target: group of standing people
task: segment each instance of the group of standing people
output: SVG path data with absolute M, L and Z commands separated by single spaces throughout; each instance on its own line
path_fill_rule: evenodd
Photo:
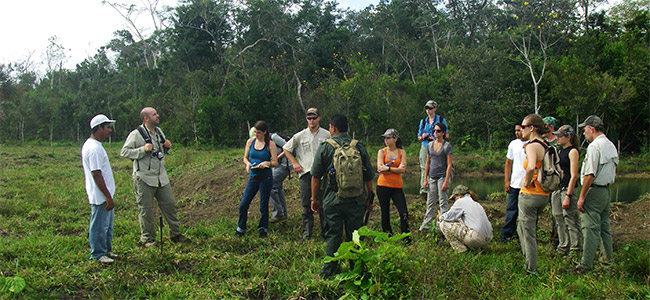
M 267 238 L 269 223 L 286 221 L 287 213 L 282 186 L 290 167 L 299 175 L 302 212 L 302 239 L 311 239 L 314 232 L 314 214 L 319 214 L 320 232 L 327 244 L 326 255 L 333 256 L 345 236 L 349 241 L 353 231 L 363 226 L 364 212 L 372 208 L 373 189 L 372 183 L 375 173 L 379 174 L 376 190 L 381 210 L 381 225 L 384 232 L 393 234 L 390 222 L 390 204 L 391 198 L 399 213 L 401 233 L 409 232 L 408 214 L 402 178 L 407 166 L 407 158 L 398 131 L 389 127 L 382 136 L 386 145 L 377 152 L 377 168 L 373 170 L 366 147 L 348 134 L 348 119 L 339 113 L 331 117 L 328 130 L 320 127 L 321 116 L 316 108 L 306 110 L 307 127 L 288 140 L 270 132 L 264 120 L 255 123 L 245 147 L 243 161 L 249 175 L 247 184 L 239 205 L 239 218 L 234 236 L 241 237 L 247 232 L 248 209 L 255 195 L 260 192 L 260 218 L 257 230 L 260 238 Z M 614 182 L 618 155 L 615 147 L 604 134 L 604 124 L 598 116 L 590 116 L 578 126 L 590 144 L 579 172 L 579 142 L 577 134 L 570 125 L 557 126 L 555 118 L 530 114 L 514 127 L 516 138 L 508 146 L 505 169 L 505 189 L 508 194 L 505 221 L 499 241 L 506 242 L 513 238 L 516 228 L 525 260 L 526 274 L 535 274 L 537 270 L 537 219 L 549 201 L 558 235 L 557 252 L 561 255 L 583 251 L 580 264 L 569 272 L 582 274 L 592 270 L 597 246 L 602 245 L 605 265 L 612 263 L 612 244 L 609 226 L 610 198 L 608 186 Z M 422 145 L 419 155 L 422 188 L 421 195 L 427 200 L 425 216 L 419 230 L 428 231 L 434 226 L 440 229 L 453 248 L 458 251 L 486 246 L 492 240 L 492 227 L 475 194 L 461 184 L 447 197 L 453 174 L 452 146 L 448 141 L 448 128 L 446 120 L 437 114 L 438 103 L 430 99 L 425 105 L 427 116 L 419 123 L 418 138 Z M 190 242 L 181 232 L 174 198 L 164 164 L 164 158 L 171 148 L 171 143 L 157 126 L 161 122 L 155 109 L 146 106 L 140 113 L 143 123 L 129 134 L 119 154 L 133 161 L 133 181 L 141 233 L 139 242 L 145 247 L 156 246 L 153 197 L 170 228 L 172 242 Z M 91 208 L 89 235 L 92 259 L 111 264 L 117 256 L 111 249 L 115 184 L 109 160 L 101 142 L 109 137 L 115 121 L 99 114 L 90 121 L 91 135 L 82 148 L 82 161 L 88 198 Z M 557 147 L 560 167 L 563 173 L 557 191 L 547 191 L 541 185 L 541 169 L 550 147 Z M 343 193 L 350 181 L 340 172 L 342 156 L 360 165 L 355 180 L 361 185 L 358 193 Z M 334 275 L 338 268 L 337 262 L 327 262 L 320 272 L 325 278 Z M 273 202 L 273 217 L 269 220 L 269 201 Z M 577 193 L 579 178 L 583 188 Z M 455 200 L 450 209 L 449 200 Z
M 515 125 L 515 134 L 517 138 L 510 143 L 506 157 L 505 177 L 505 189 L 508 194 L 505 223 L 501 231 L 500 242 L 507 242 L 512 239 L 516 228 L 525 262 L 526 274 L 535 274 L 537 270 L 537 221 L 544 208 L 550 202 L 554 226 L 558 237 L 556 251 L 560 256 L 582 253 L 580 264 L 567 272 L 583 274 L 593 269 L 593 261 L 598 245 L 602 244 L 605 266 L 612 263 L 612 245 L 609 221 L 610 205 L 609 184 L 614 183 L 618 154 L 612 142 L 608 140 L 604 134 L 604 124 L 600 118 L 593 115 L 588 117 L 578 127 L 583 129 L 584 136 L 590 142 L 583 162 L 582 169 L 578 172 L 579 160 L 579 138 L 571 125 L 564 125 L 556 130 L 557 120 L 552 117 L 542 118 L 538 115 L 532 114 L 525 117 L 521 123 Z M 548 151 L 557 154 L 559 167 L 562 171 L 558 189 L 549 191 L 543 188 L 541 171 L 544 160 L 549 158 Z M 578 197 L 576 194 L 578 178 L 583 183 Z

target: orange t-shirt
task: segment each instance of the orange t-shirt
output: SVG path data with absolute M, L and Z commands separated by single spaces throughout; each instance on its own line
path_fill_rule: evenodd
M 393 173 L 387 174 L 381 173 L 377 181 L 377 186 L 392 188 L 402 188 L 403 184 L 401 174 Z M 384 164 L 388 164 L 392 161 L 391 167 L 398 167 L 401 163 L 402 157 L 398 147 L 398 158 L 389 158 L 387 154 L 387 148 L 384 148 Z
M 538 173 L 538 169 L 540 169 L 542 165 L 543 161 L 540 161 L 535 163 L 535 168 L 532 180 L 533 181 L 530 187 L 526 188 L 523 184 L 520 191 L 520 193 L 535 195 L 549 196 L 549 193 L 544 192 L 537 179 Z M 525 158 L 523 164 L 524 169 L 528 168 L 527 167 L 527 162 L 528 164 L 527 158 Z

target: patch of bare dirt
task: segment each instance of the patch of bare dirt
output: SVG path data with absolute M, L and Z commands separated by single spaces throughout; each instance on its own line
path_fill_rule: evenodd
M 248 176 L 243 167 L 231 167 L 216 166 L 207 171 L 186 174 L 173 182 L 174 193 L 177 200 L 179 208 L 183 213 L 183 222 L 192 224 L 204 220 L 213 220 L 219 216 L 238 218 L 238 206 L 247 183 Z M 292 173 L 291 179 L 287 178 L 284 183 L 283 188 L 287 209 L 290 213 L 295 212 L 301 212 L 299 185 L 297 179 L 297 174 Z M 253 200 L 249 209 L 249 218 L 259 218 L 259 191 Z
M 611 208 L 611 228 L 613 239 L 615 243 L 626 243 L 637 240 L 650 241 L 650 195 L 646 194 L 636 201 L 631 203 L 614 203 Z

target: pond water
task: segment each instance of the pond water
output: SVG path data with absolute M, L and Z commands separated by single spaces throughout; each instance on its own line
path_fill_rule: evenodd
M 636 201 L 642 195 L 646 193 L 650 193 L 650 179 L 626 178 L 616 178 L 616 182 L 610 188 L 613 202 L 631 202 Z M 486 199 L 489 194 L 496 192 L 504 191 L 504 181 L 503 177 L 456 177 L 452 180 L 451 189 L 460 183 L 467 186 L 478 195 L 480 199 Z M 404 191 L 408 194 L 417 194 L 419 191 L 419 186 L 416 182 L 420 179 L 419 178 L 406 178 L 404 181 Z M 580 191 L 578 186 L 577 194 Z

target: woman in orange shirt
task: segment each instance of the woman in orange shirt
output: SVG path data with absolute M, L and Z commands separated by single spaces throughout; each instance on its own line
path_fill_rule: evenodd
M 522 184 L 519 196 L 518 203 L 519 216 L 518 217 L 518 232 L 520 243 L 525 259 L 526 274 L 536 274 L 537 268 L 537 238 L 536 233 L 538 217 L 549 202 L 549 193 L 543 191 L 542 187 L 537 180 L 538 171 L 541 167 L 546 147 L 550 147 L 547 143 L 543 141 L 542 135 L 550 131 L 547 125 L 543 122 L 541 116 L 534 114 L 530 114 L 523 119 L 522 124 L 522 135 L 524 139 L 530 141 L 524 146 L 525 156 L 523 166 L 526 172 Z
M 402 148 L 402 142 L 398 134 L 397 130 L 391 128 L 385 131 L 383 135 L 386 147 L 378 151 L 377 160 L 377 170 L 380 174 L 377 182 L 377 186 L 376 190 L 381 210 L 381 217 L 382 231 L 393 234 L 390 222 L 390 199 L 392 198 L 400 217 L 400 229 L 402 233 L 409 232 L 408 223 L 408 214 L 405 196 L 402 188 L 403 184 L 401 175 L 406 171 L 406 153 Z

